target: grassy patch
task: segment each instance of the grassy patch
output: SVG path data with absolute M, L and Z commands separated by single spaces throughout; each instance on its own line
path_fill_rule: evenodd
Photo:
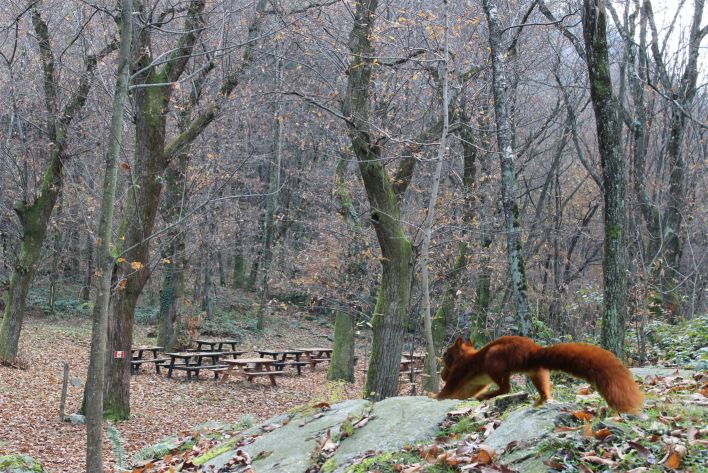
M 352 465 L 345 469 L 345 473 L 366 473 L 370 471 L 377 471 L 380 473 L 393 473 L 400 471 L 396 465 L 409 465 L 418 462 L 419 458 L 414 454 L 406 452 L 389 452 L 365 459 L 356 465 Z

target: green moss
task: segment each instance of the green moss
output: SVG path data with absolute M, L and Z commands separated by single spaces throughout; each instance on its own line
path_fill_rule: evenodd
M 367 458 L 360 462 L 345 469 L 345 473 L 366 473 L 370 471 L 377 471 L 380 473 L 395 473 L 394 465 L 405 465 L 414 463 L 419 461 L 418 457 L 410 453 L 404 452 L 388 452 L 373 457 Z
M 354 428 L 350 418 L 348 418 L 341 424 L 340 428 L 340 432 L 348 437 L 354 434 Z
M 0 471 L 14 473 L 14 471 L 21 472 L 44 472 L 42 465 L 31 457 L 24 455 L 2 455 L 0 458 Z
M 334 471 L 338 465 L 337 464 L 334 460 L 334 458 L 331 458 L 324 462 L 320 468 L 320 472 L 323 473 L 330 473 Z
M 242 438 L 239 436 L 231 439 L 215 447 L 203 454 L 193 459 L 192 462 L 195 466 L 201 465 L 216 457 L 233 449 L 236 445 Z
M 614 240 L 618 240 L 620 238 L 621 232 L 621 228 L 618 226 L 609 226 L 606 231 L 606 235 L 608 239 Z

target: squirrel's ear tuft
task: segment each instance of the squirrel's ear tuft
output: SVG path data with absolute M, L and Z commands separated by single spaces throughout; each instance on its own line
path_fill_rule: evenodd
M 469 338 L 465 343 L 466 346 L 473 348 L 473 345 L 471 340 Z
M 454 345 L 458 347 L 462 345 L 463 343 L 462 339 L 459 337 L 458 337 L 455 342 Z

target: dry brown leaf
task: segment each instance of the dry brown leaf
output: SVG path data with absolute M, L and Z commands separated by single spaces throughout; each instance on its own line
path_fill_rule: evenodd
M 594 437 L 599 440 L 603 440 L 610 435 L 611 435 L 611 431 L 607 428 L 601 428 L 594 433 Z
M 567 432 L 580 430 L 583 427 L 577 426 L 573 427 L 567 426 L 559 426 L 555 427 L 554 432 Z
M 664 465 L 668 468 L 673 469 L 678 469 L 681 463 L 681 456 L 676 450 L 672 450 L 674 451 L 670 452 L 668 457 Z
M 617 463 L 615 461 L 595 455 L 584 455 L 581 457 L 583 461 L 586 461 L 591 463 L 604 465 L 612 468 L 616 467 Z
M 592 420 L 593 416 L 592 414 L 586 411 L 573 411 L 572 413 L 573 417 L 574 417 L 579 420 L 588 421 Z

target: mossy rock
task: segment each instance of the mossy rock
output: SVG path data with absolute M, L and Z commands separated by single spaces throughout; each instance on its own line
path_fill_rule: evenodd
M 5 455 L 0 457 L 0 473 L 40 473 L 46 471 L 39 462 L 33 459 L 32 457 L 24 455 Z

